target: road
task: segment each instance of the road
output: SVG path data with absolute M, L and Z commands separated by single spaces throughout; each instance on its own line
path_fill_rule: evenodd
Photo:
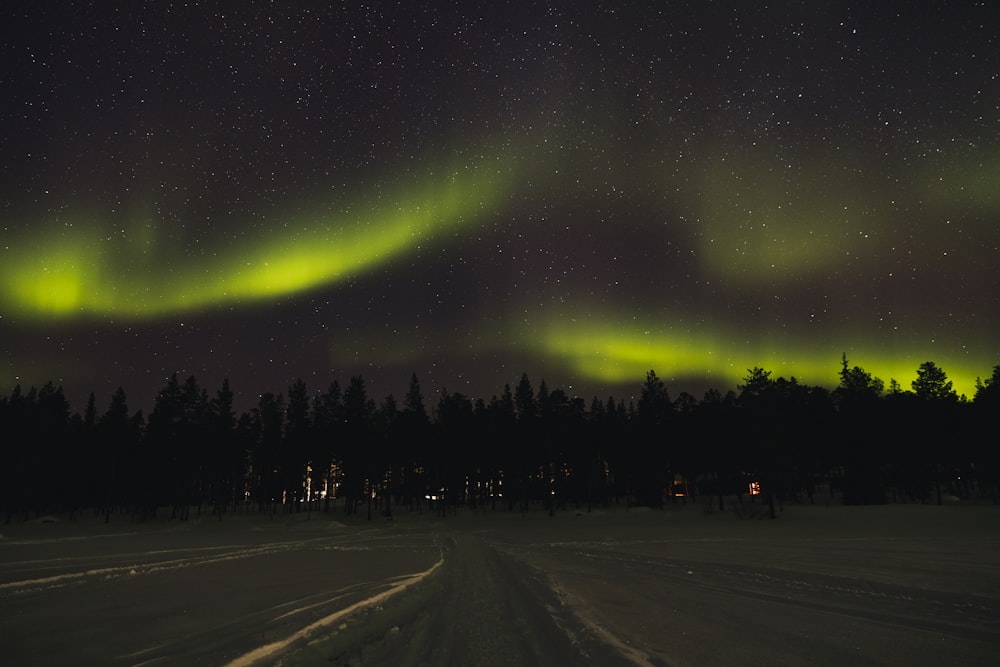
M 743 665 L 761 661 L 773 665 L 994 664 L 1000 647 L 1000 512 L 996 508 L 891 507 L 887 508 L 790 508 L 776 521 L 742 521 L 697 510 L 564 512 L 554 517 L 498 513 L 399 517 L 397 521 L 347 524 L 326 517 L 230 520 L 100 532 L 99 527 L 6 526 L 0 544 L 0 638 L 3 664 L 202 665 L 567 665 Z
M 134 532 L 93 527 L 94 533 L 55 537 L 61 527 L 40 526 L 28 536 L 18 535 L 18 526 L 7 526 L 0 544 L 0 641 L 5 665 L 151 664 L 220 665 L 261 646 L 289 637 L 301 628 L 395 586 L 404 577 L 427 570 L 441 559 L 432 531 L 359 527 L 347 528 L 318 516 L 309 522 L 279 518 L 275 520 L 238 518 L 217 523 L 209 521 L 165 527 L 139 526 Z
M 991 512 L 992 522 L 947 526 L 944 518 L 927 525 L 896 525 L 891 515 L 871 526 L 821 525 L 815 528 L 790 520 L 723 523 L 681 520 L 660 516 L 642 527 L 606 526 L 597 537 L 578 530 L 571 538 L 544 543 L 513 532 L 504 548 L 548 574 L 550 585 L 573 611 L 618 646 L 628 647 L 637 664 L 692 665 L 887 665 L 990 665 L 1000 653 L 1000 561 L 995 556 L 1000 543 L 1000 513 Z

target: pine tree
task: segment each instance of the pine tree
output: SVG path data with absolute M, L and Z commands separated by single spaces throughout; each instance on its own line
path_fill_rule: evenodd
M 921 364 L 917 371 L 917 377 L 911 384 L 915 394 L 919 399 L 927 401 L 957 401 L 957 395 L 952 387 L 952 382 L 947 379 L 947 374 L 932 361 L 928 361 Z

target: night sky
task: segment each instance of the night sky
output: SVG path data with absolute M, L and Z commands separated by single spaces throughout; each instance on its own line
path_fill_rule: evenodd
M 525 373 L 571 395 L 631 398 L 651 368 L 677 393 L 732 389 L 754 364 L 806 383 L 835 387 L 842 357 L 908 390 L 920 363 L 933 359 L 965 394 L 1000 361 L 1000 26 L 993 2 L 487 2 L 454 3 L 164 2 L 7 2 L 0 12 L 3 66 L 0 72 L 0 388 L 61 383 L 76 410 L 94 390 L 101 408 L 121 384 L 134 407 L 146 407 L 172 374 L 193 375 L 212 394 L 228 376 L 243 410 L 301 377 L 313 392 L 361 373 L 372 397 L 402 396 L 414 371 L 431 403 L 441 389 L 487 399 Z

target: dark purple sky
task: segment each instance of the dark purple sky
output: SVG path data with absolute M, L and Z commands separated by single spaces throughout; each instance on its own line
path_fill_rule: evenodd
M 228 376 L 244 409 L 263 391 L 283 391 L 299 376 L 315 391 L 361 373 L 373 396 L 402 395 L 413 371 L 432 398 L 441 388 L 487 398 L 524 373 L 573 394 L 630 397 L 652 367 L 675 394 L 733 387 L 754 364 L 811 384 L 835 385 L 842 352 L 854 363 L 907 389 L 921 361 L 934 360 L 965 394 L 1000 361 L 1000 23 L 992 3 L 559 2 L 377 3 L 366 8 L 325 3 L 195 2 L 6 3 L 2 13 L 0 289 L 0 386 L 61 383 L 78 410 L 91 390 L 102 406 L 121 384 L 135 407 L 147 407 L 171 374 L 194 375 L 212 393 Z

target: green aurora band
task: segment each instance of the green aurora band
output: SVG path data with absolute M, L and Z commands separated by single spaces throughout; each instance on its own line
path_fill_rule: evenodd
M 215 306 L 268 300 L 334 283 L 381 265 L 435 238 L 473 222 L 491 211 L 505 192 L 508 166 L 499 160 L 472 168 L 451 170 L 398 197 L 383 197 L 363 214 L 334 216 L 327 212 L 296 216 L 272 232 L 257 235 L 248 249 L 246 241 L 237 241 L 234 248 L 220 248 L 209 256 L 156 262 L 159 253 L 151 233 L 140 239 L 110 238 L 96 222 L 85 221 L 55 229 L 42 229 L 7 246 L 0 274 L 0 297 L 10 313 L 24 319 L 68 319 L 91 316 L 143 321 L 176 313 L 199 311 Z
M 155 219 L 124 238 L 107 234 L 106 226 L 93 218 L 32 227 L 31 232 L 9 242 L 0 265 L 0 299 L 8 321 L 60 321 L 105 318 L 144 322 L 173 315 L 262 302 L 340 282 L 414 252 L 423 244 L 459 234 L 471 225 L 498 218 L 519 194 L 559 191 L 574 179 L 583 156 L 532 151 L 525 142 L 516 161 L 497 151 L 479 153 L 499 156 L 469 167 L 446 168 L 389 196 L 358 197 L 345 213 L 330 213 L 339 207 L 318 203 L 311 213 L 288 214 L 267 230 L 193 255 L 159 238 L 164 229 Z M 907 391 L 920 363 L 930 359 L 946 370 L 958 393 L 974 394 L 976 377 L 987 376 L 997 360 L 995 342 L 969 332 L 927 348 L 930 337 L 919 337 L 923 317 L 915 315 L 908 335 L 892 337 L 866 330 L 863 321 L 831 331 L 788 329 L 753 330 L 731 322 L 709 320 L 686 328 L 682 321 L 644 321 L 600 307 L 586 307 L 559 317 L 537 312 L 536 325 L 499 339 L 484 332 L 476 338 L 480 347 L 527 350 L 560 364 L 578 378 L 613 385 L 638 384 L 650 368 L 666 379 L 702 378 L 722 391 L 735 387 L 754 365 L 809 384 L 835 387 L 841 354 L 887 382 L 893 377 Z M 657 179 L 655 165 L 634 165 L 633 182 L 654 181 L 639 196 L 673 191 L 669 206 L 695 217 L 702 227 L 694 245 L 704 274 L 724 294 L 745 295 L 744 287 L 768 286 L 777 293 L 801 284 L 820 284 L 849 256 L 868 270 L 876 270 L 880 261 L 867 236 L 882 237 L 881 224 L 893 218 L 892 196 L 871 185 L 860 157 L 794 155 L 795 169 L 764 156 L 732 155 L 715 149 L 705 158 L 702 174 Z M 955 166 L 947 183 L 922 173 L 898 187 L 898 199 L 922 191 L 937 216 L 971 216 L 972 223 L 1000 210 L 995 191 L 983 185 L 998 165 Z M 392 350 L 392 343 L 379 344 L 372 333 L 373 350 Z
M 904 391 L 908 391 L 920 364 L 929 359 L 946 371 L 957 393 L 972 397 L 977 377 L 989 376 L 990 368 L 976 365 L 975 360 L 989 355 L 937 355 L 930 359 L 918 346 L 879 346 L 868 341 L 845 348 L 833 342 L 816 343 L 793 335 L 757 335 L 748 341 L 747 335 L 722 327 L 699 327 L 695 330 L 676 332 L 677 327 L 654 329 L 641 325 L 623 326 L 620 319 L 610 316 L 589 322 L 575 320 L 568 323 L 548 322 L 534 338 L 538 351 L 549 357 L 558 359 L 579 376 L 613 384 L 638 383 L 651 368 L 665 379 L 706 378 L 710 386 L 724 392 L 737 387 L 753 366 L 771 370 L 773 379 L 794 377 L 801 382 L 831 388 L 838 385 L 841 355 L 846 353 L 851 366 L 860 366 L 885 382 L 887 390 L 890 379 L 896 379 Z M 843 340 L 853 339 L 844 331 Z

